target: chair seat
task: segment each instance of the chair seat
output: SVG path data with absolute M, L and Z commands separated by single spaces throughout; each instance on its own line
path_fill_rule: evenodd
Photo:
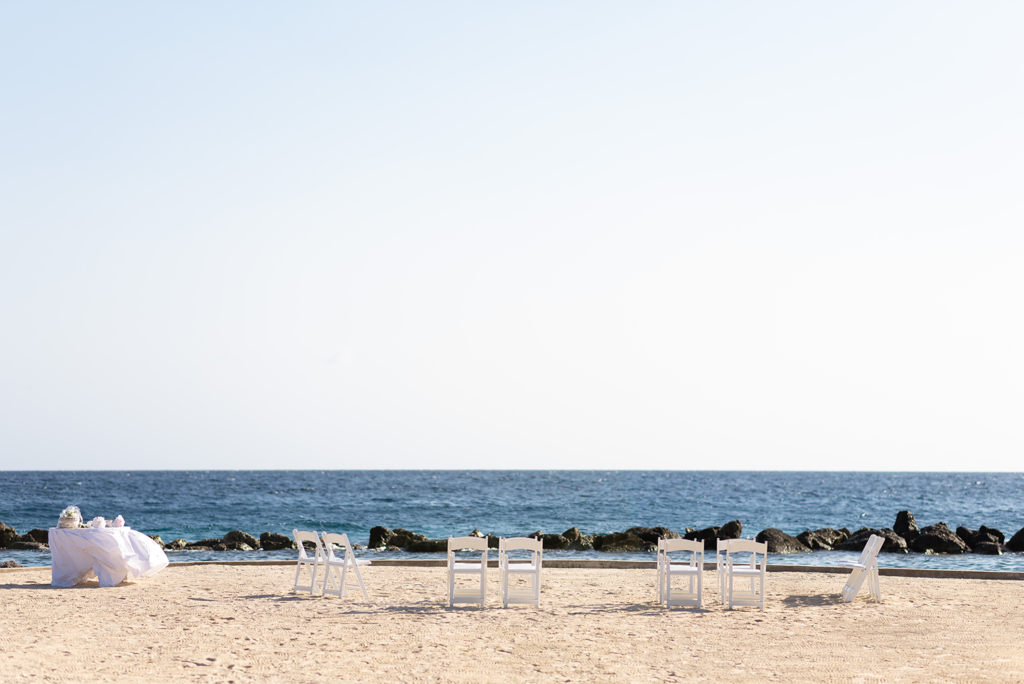
M 739 576 L 756 577 L 760 576 L 761 572 L 759 569 L 753 568 L 740 568 L 734 567 L 732 570 L 732 574 L 735 576 Z
M 478 572 L 482 570 L 482 565 L 479 561 L 475 563 L 471 562 L 455 562 L 453 565 L 453 571 L 458 572 L 462 571 L 464 572 L 473 571 Z
M 536 573 L 536 565 L 531 562 L 510 563 L 506 568 L 506 572 L 515 573 Z
M 840 561 L 838 566 L 844 567 L 857 568 L 862 569 L 866 569 L 867 566 L 861 563 L 853 561 Z
M 697 566 L 693 566 L 686 564 L 688 565 L 672 565 L 668 566 L 667 571 L 670 574 L 693 574 L 695 575 L 699 574 L 700 570 Z
M 333 567 L 341 567 L 345 565 L 344 557 L 338 558 L 337 557 L 333 560 L 327 559 L 322 562 Z M 361 559 L 355 559 L 355 564 L 361 566 L 370 565 L 373 561 Z M 347 566 L 352 567 L 353 563 L 349 563 Z

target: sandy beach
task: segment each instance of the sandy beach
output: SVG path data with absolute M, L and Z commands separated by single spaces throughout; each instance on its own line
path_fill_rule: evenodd
M 497 573 L 490 574 L 490 607 L 447 609 L 443 568 L 368 567 L 363 571 L 373 602 L 290 593 L 294 569 L 286 566 L 173 566 L 149 580 L 99 590 L 94 582 L 71 589 L 51 589 L 48 570 L 30 569 L 0 575 L 0 681 L 98 681 L 311 682 L 343 681 L 534 682 L 756 681 L 815 682 L 1024 682 L 1024 586 L 1020 582 L 882 577 L 883 604 L 875 604 L 863 595 L 850 605 L 838 601 L 843 575 L 775 572 L 768 577 L 768 608 L 727 610 L 717 603 L 715 573 L 706 574 L 705 609 L 675 608 L 669 612 L 656 606 L 654 571 L 551 569 L 545 572 L 541 611 L 530 607 L 499 608 Z

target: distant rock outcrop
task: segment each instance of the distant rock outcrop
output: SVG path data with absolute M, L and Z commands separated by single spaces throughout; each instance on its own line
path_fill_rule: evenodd
M 812 550 L 804 544 L 798 539 L 789 535 L 778 529 L 774 528 L 768 528 L 757 534 L 756 541 L 760 543 L 767 543 L 768 552 L 775 554 L 786 554 L 810 552 Z
M 595 535 L 593 544 L 593 548 L 598 551 L 608 553 L 624 553 L 650 551 L 656 549 L 656 544 L 652 544 L 635 535 L 622 532 L 603 535 Z
M 915 517 L 910 511 L 901 511 L 897 513 L 896 520 L 894 524 L 893 531 L 904 539 L 909 546 L 920 533 Z
M 252 550 L 258 548 L 261 543 L 253 536 L 240 530 L 233 530 L 224 535 L 222 540 L 224 544 L 230 548 L 240 545 L 244 545 L 249 548 L 237 550 Z
M 813 550 L 833 550 L 835 546 L 847 540 L 849 535 L 845 532 L 832 528 L 824 528 L 812 531 L 807 530 L 798 535 L 797 539 L 806 546 Z
M 1022 528 L 1006 543 L 1006 547 L 1011 551 L 1016 552 L 1024 552 L 1024 528 Z
M 259 545 L 262 549 L 268 551 L 281 550 L 298 549 L 294 539 L 283 534 L 270 532 L 265 532 L 260 535 Z
M 580 531 L 578 527 L 572 527 L 561 534 L 570 544 L 569 549 L 575 551 L 583 551 L 592 549 L 594 544 L 594 535 L 585 535 Z
M 16 540 L 19 536 L 15 530 L 11 527 L 0 521 L 0 548 L 7 548 L 10 543 Z
M 0 568 L 19 568 L 24 567 L 17 562 L 13 560 L 8 560 L 0 562 Z
M 626 530 L 624 534 L 631 534 L 638 537 L 646 542 L 656 545 L 659 538 L 666 539 L 676 539 L 681 538 L 679 534 L 665 527 L 658 526 L 653 528 L 635 527 Z
M 49 541 L 48 536 L 48 530 L 42 529 L 33 529 L 23 535 L 22 539 L 28 541 L 33 541 L 41 544 L 48 545 Z
M 963 540 L 947 527 L 944 521 L 921 529 L 919 535 L 911 545 L 912 550 L 923 553 L 954 554 L 960 554 L 968 552 L 969 548 Z
M 187 544 L 186 540 L 179 538 L 165 544 L 164 547 L 167 550 L 181 550 L 186 548 Z

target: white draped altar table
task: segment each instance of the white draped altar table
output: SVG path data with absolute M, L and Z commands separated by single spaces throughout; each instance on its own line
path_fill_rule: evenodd
M 128 527 L 107 527 L 82 529 L 49 528 L 49 544 L 52 558 L 51 585 L 55 587 L 71 587 L 96 576 L 100 587 L 112 587 L 122 582 L 130 575 L 134 578 L 151 576 L 168 566 L 168 559 L 163 550 L 149 537 Z

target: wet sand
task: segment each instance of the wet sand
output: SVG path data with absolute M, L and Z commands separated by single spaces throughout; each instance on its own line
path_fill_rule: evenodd
M 496 571 L 489 574 L 489 608 L 447 607 L 444 569 L 367 566 L 363 572 L 373 602 L 290 593 L 295 569 L 284 566 L 187 566 L 169 568 L 151 579 L 102 590 L 93 582 L 69 590 L 49 587 L 49 571 L 32 569 L 0 574 L 0 681 L 149 682 L 190 681 L 217 682 L 645 682 L 649 681 L 912 682 L 1024 682 L 1024 582 L 980 580 L 882 577 L 883 604 L 876 604 L 863 594 L 851 605 L 839 601 L 844 575 L 797 573 L 769 573 L 766 612 L 749 607 L 730 611 L 718 604 L 716 573 L 705 574 L 705 609 L 657 607 L 654 570 L 546 569 L 541 607 L 500 608 Z

